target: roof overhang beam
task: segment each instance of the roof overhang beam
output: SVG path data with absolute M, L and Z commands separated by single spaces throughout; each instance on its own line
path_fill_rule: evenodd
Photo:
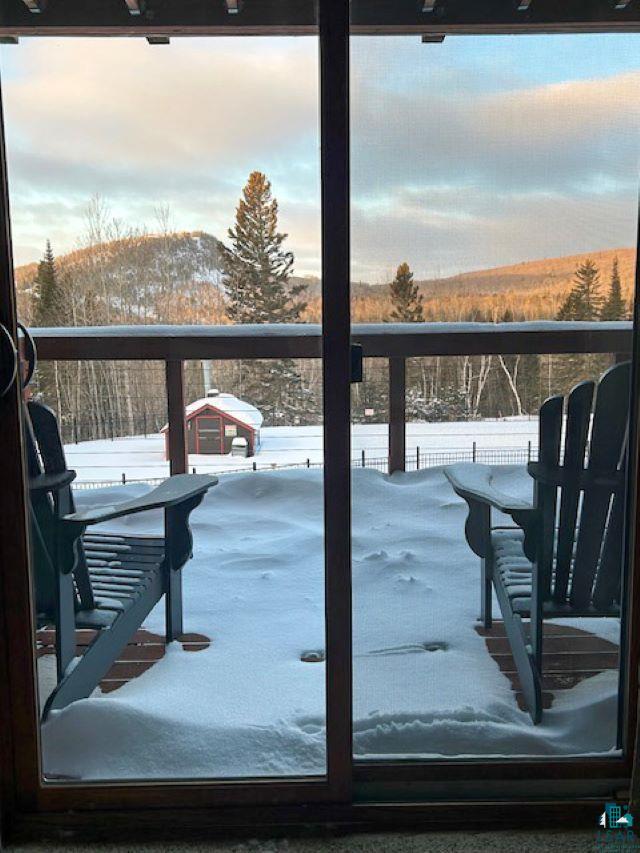
M 47 35 L 55 36 L 70 35 L 141 36 L 272 35 L 317 35 L 317 0 L 0 0 L 0 37 Z M 351 30 L 354 35 L 391 35 L 412 34 L 420 37 L 423 33 L 470 34 L 545 32 L 569 32 L 640 31 L 640 3 L 632 0 L 351 0 Z

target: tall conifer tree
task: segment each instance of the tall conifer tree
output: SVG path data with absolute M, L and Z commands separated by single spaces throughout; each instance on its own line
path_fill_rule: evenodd
M 404 262 L 398 266 L 394 280 L 390 284 L 390 291 L 393 308 L 389 319 L 393 322 L 424 322 L 424 316 L 422 298 L 417 285 L 413 280 L 413 274 L 408 264 Z
M 55 260 L 50 241 L 47 240 L 45 251 L 42 259 L 39 264 L 33 287 L 33 302 L 32 309 L 34 325 L 39 326 L 54 326 L 61 325 L 63 319 L 64 309 L 62 295 Z
M 271 191 L 271 184 L 263 173 L 255 171 L 250 174 L 236 209 L 235 225 L 227 231 L 232 245 L 221 249 L 223 280 L 227 298 L 226 312 L 231 321 L 239 324 L 292 323 L 299 322 L 306 305 L 301 296 L 306 289 L 305 283 L 290 284 L 294 260 L 293 253 L 283 249 L 287 234 L 278 231 L 278 204 Z M 293 360 L 243 362 L 242 392 L 262 411 L 268 424 L 289 424 L 299 422 L 303 410 L 311 404 L 311 396 L 303 389 L 300 375 Z
M 33 284 L 32 313 L 34 325 L 40 327 L 64 325 L 65 315 L 65 308 L 54 256 L 50 241 L 48 239 L 43 257 L 38 266 L 36 277 Z M 58 377 L 55 363 L 49 362 L 39 362 L 37 370 L 38 388 L 45 401 L 49 404 L 60 408 Z
M 250 175 L 236 210 L 236 226 L 227 230 L 232 246 L 222 248 L 222 267 L 228 300 L 227 313 L 232 321 L 238 323 L 267 323 L 298 322 L 306 304 L 298 298 L 306 288 L 305 284 L 289 285 L 294 260 L 293 253 L 284 249 L 283 245 L 288 235 L 278 231 L 278 203 L 272 196 L 270 183 L 264 174 L 254 170 Z
M 558 312 L 557 320 L 565 320 L 593 321 L 599 318 L 603 303 L 603 298 L 600 291 L 600 276 L 598 267 L 590 258 L 576 268 L 573 286 L 565 301 Z
M 626 319 L 627 313 L 626 305 L 623 299 L 618 264 L 618 259 L 616 256 L 613 261 L 611 279 L 609 292 L 601 310 L 600 319 L 605 320 L 622 320 Z

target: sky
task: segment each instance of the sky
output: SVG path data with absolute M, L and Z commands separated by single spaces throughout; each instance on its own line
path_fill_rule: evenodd
M 418 37 L 353 37 L 351 48 L 351 232 L 353 280 L 386 282 L 399 262 L 407 261 L 419 279 L 541 258 L 633 245 L 636 238 L 640 152 L 640 34 L 447 37 L 443 44 L 422 44 Z M 8 143 L 14 253 L 17 265 L 40 258 L 48 238 L 59 255 L 82 243 L 88 203 L 97 194 L 122 226 L 159 230 L 158 209 L 168 207 L 173 230 L 205 230 L 224 240 L 247 174 L 257 168 L 269 176 L 298 274 L 320 275 L 320 198 L 318 46 L 316 38 L 172 39 L 170 46 L 151 46 L 139 39 L 26 39 L 0 48 L 0 65 Z

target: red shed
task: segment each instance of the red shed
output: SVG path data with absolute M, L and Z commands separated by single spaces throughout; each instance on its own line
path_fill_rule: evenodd
M 187 432 L 188 454 L 227 454 L 231 452 L 233 438 L 244 438 L 247 443 L 248 456 L 252 456 L 258 451 L 260 444 L 260 430 L 263 420 L 262 414 L 256 407 L 228 393 L 221 393 L 216 390 L 210 390 L 206 397 L 190 403 L 185 409 Z M 165 458 L 169 459 L 168 438 L 168 424 L 160 430 L 165 434 Z

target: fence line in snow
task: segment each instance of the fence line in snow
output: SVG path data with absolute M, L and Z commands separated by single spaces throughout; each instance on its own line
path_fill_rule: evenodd
M 529 441 L 526 448 L 478 448 L 475 441 L 469 450 L 422 451 L 418 446 L 412 453 L 407 453 L 405 461 L 405 470 L 412 471 L 441 466 L 458 462 L 470 462 L 486 464 L 524 464 L 535 459 L 536 450 Z M 252 466 L 226 470 L 207 472 L 217 476 L 232 474 L 298 469 L 323 469 L 324 462 L 312 462 L 308 459 L 299 463 L 260 463 L 254 459 Z M 158 485 L 167 477 L 141 478 L 127 478 L 123 472 L 119 480 L 82 481 L 74 483 L 75 489 L 89 489 L 128 484 L 137 484 Z M 388 474 L 390 459 L 386 456 L 371 457 L 363 450 L 358 457 L 352 459 L 351 468 L 371 468 Z M 197 473 L 197 468 L 192 468 L 193 473 Z

